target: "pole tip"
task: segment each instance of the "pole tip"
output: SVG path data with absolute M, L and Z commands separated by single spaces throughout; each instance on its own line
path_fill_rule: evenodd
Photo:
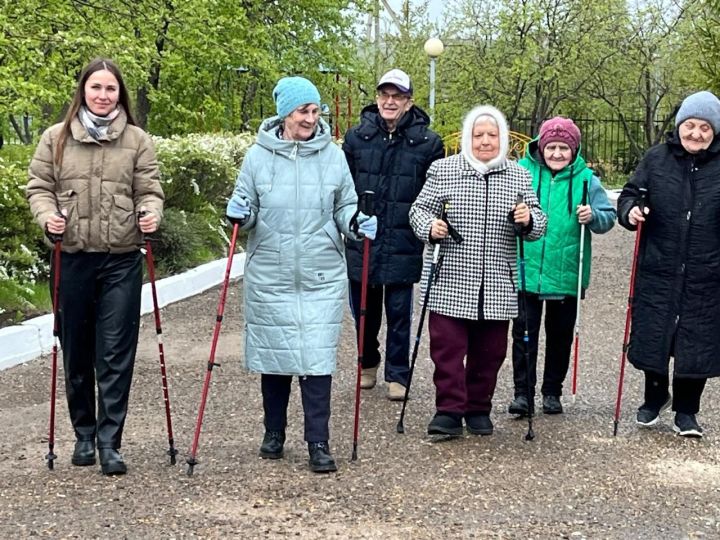
M 396 429 L 397 433 L 402 434 L 404 434 L 404 428 L 403 424 L 399 422 L 397 425 Z
M 614 421 L 613 436 L 615 436 L 617 435 L 618 427 L 618 421 L 616 420 Z

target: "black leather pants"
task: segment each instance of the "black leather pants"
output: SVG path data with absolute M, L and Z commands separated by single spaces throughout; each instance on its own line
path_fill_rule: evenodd
M 78 440 L 97 440 L 98 448 L 120 448 L 123 428 L 126 416 L 139 330 L 140 295 L 142 284 L 142 254 L 138 251 L 125 254 L 116 254 L 83 252 L 71 254 L 63 253 L 61 257 L 61 275 L 59 295 L 60 339 L 63 352 L 66 392 L 71 421 Z M 95 391 L 97 381 L 97 414 Z

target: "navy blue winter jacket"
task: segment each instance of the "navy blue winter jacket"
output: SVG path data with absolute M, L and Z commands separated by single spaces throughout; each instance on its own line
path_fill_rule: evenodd
M 432 162 L 445 156 L 442 141 L 438 135 L 429 129 L 429 116 L 415 105 L 402 117 L 395 131 L 389 134 L 376 104 L 364 108 L 361 114 L 361 123 L 348 131 L 342 146 L 353 177 L 358 195 L 369 189 L 375 193 L 374 211 L 378 218 L 378 232 L 371 249 L 369 280 L 370 284 L 411 284 L 420 281 L 422 263 L 423 243 L 416 238 L 410 226 L 408 215 L 411 206 L 424 185 L 427 171 Z M 362 261 L 362 242 L 348 239 L 345 243 L 349 278 L 355 281 L 361 281 Z

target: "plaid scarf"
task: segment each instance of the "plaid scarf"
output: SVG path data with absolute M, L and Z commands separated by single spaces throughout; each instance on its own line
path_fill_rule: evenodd
M 113 121 L 119 114 L 120 110 L 117 108 L 104 117 L 98 116 L 89 111 L 86 106 L 82 106 L 78 114 L 79 120 L 94 140 L 98 141 L 102 139 L 107 139 L 108 128 Z

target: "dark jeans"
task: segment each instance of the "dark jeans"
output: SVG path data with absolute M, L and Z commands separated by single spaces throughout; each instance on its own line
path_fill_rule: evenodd
M 507 332 L 510 321 L 482 320 L 476 321 L 445 316 L 431 311 L 429 315 L 430 353 L 435 366 L 433 380 L 436 387 L 436 408 L 438 412 L 462 415 L 476 413 L 490 413 L 499 370 L 504 360 L 507 346 Z
M 543 303 L 546 309 L 544 326 L 546 338 L 545 349 L 545 364 L 541 391 L 543 395 L 561 396 L 563 383 L 568 371 L 575 324 L 577 301 L 576 297 L 567 297 L 562 300 L 541 300 L 538 295 L 527 293 L 527 319 L 528 327 L 531 395 L 534 396 L 537 377 L 536 370 L 537 364 L 539 332 L 541 324 Z M 513 358 L 513 372 L 515 396 L 527 396 L 527 372 L 523 337 L 525 325 L 522 297 L 519 298 L 519 315 L 513 322 L 512 332 L 513 342 L 512 352 Z
M 707 379 L 683 378 L 674 377 L 672 382 L 673 390 L 672 394 L 673 396 L 672 409 L 677 412 L 688 414 L 697 414 L 699 411 L 701 398 Z M 645 405 L 659 409 L 665 402 L 667 398 L 669 385 L 669 375 L 665 374 L 660 374 L 648 371 L 644 371 L 645 375 Z
M 329 441 L 329 421 L 331 410 L 330 405 L 332 376 L 327 374 L 323 376 L 303 376 L 299 377 L 304 415 L 304 439 L 308 442 L 324 442 Z M 267 431 L 285 431 L 287 424 L 287 410 L 291 390 L 292 376 L 286 375 L 261 374 L 261 386 L 265 418 L 264 423 Z
M 133 372 L 139 329 L 142 276 L 142 254 L 138 251 L 126 254 L 117 254 L 81 252 L 61 255 L 61 273 L 59 289 L 59 315 L 60 329 L 59 338 L 62 346 L 67 400 L 72 424 L 77 440 L 96 440 L 99 448 L 120 448 Z M 95 390 L 97 380 L 97 419 Z
M 380 357 L 378 336 L 382 321 L 383 298 L 387 323 L 385 377 L 386 382 L 398 382 L 406 386 L 409 369 L 409 356 L 412 310 L 413 285 L 374 285 L 367 288 L 363 360 L 363 368 L 379 366 Z M 359 333 L 359 325 L 361 297 L 361 283 L 350 280 L 350 304 L 356 324 L 356 334 Z

